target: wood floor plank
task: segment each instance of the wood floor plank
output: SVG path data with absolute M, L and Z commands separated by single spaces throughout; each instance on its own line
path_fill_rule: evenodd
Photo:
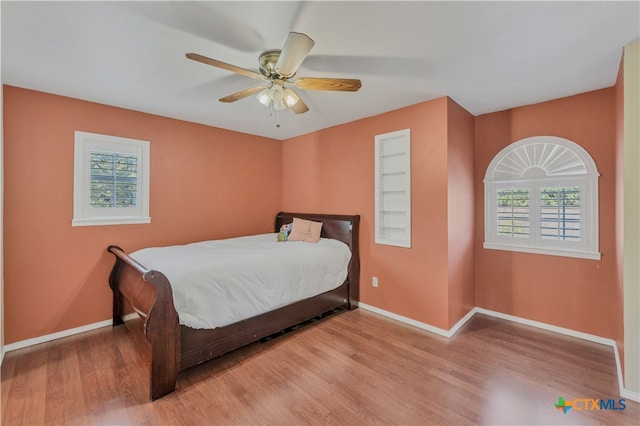
M 2 402 L 3 410 L 3 418 L 7 417 L 15 420 L 19 424 L 23 424 L 27 410 L 28 410 L 30 387 L 29 379 L 33 356 L 33 350 L 23 350 L 22 357 L 19 362 L 12 360 L 10 356 L 5 356 L 2 367 L 2 373 L 3 379 L 6 378 L 7 387 L 6 393 L 3 392 L 2 398 L 7 400 Z M 11 364 L 8 369 L 14 372 L 10 377 L 4 373 L 4 364 Z
M 7 361 L 5 357 L 2 364 L 2 368 L 0 374 L 0 395 L 8 395 L 11 388 L 12 384 L 14 384 L 15 370 L 16 362 L 11 360 Z M 0 400 L 0 413 L 7 412 L 8 408 L 9 398 L 2 397 Z M 0 419 L 1 422 L 1 416 Z
M 47 391 L 45 402 L 45 423 L 52 424 L 66 424 L 63 372 L 63 365 L 65 361 L 62 356 L 62 352 L 59 345 L 49 345 L 51 346 L 47 351 L 47 381 L 46 385 Z
M 2 365 L 2 425 L 42 424 L 242 424 L 407 424 L 640 424 L 640 406 L 627 399 L 625 410 L 585 410 L 578 406 L 566 413 L 555 408 L 559 396 L 568 401 L 587 399 L 620 400 L 614 356 L 610 347 L 477 314 L 450 340 L 363 310 L 356 310 L 332 316 L 269 340 L 251 345 L 180 373 L 176 392 L 152 403 L 148 399 L 148 357 L 133 345 L 126 327 L 106 328 L 8 353 Z
M 46 359 L 47 355 L 46 352 L 34 350 L 30 355 L 31 360 L 29 369 L 27 370 L 26 387 L 24 410 L 24 422 L 27 424 L 40 424 L 44 423 L 45 411 L 45 406 L 43 402 L 46 396 Z

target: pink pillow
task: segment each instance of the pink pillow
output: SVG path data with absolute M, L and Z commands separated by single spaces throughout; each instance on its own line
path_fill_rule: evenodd
M 293 218 L 293 226 L 288 238 L 289 241 L 300 241 L 317 243 L 319 241 L 322 227 L 322 222 L 316 222 L 302 219 L 298 218 Z

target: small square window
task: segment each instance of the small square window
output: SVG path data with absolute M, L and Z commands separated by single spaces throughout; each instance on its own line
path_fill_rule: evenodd
M 150 143 L 146 141 L 82 132 L 76 131 L 75 136 L 74 188 L 74 216 L 72 222 L 72 226 L 82 226 L 150 223 L 149 210 L 149 165 Z

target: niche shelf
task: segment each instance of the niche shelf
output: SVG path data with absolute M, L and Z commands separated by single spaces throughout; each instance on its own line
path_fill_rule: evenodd
M 402 130 L 375 136 L 375 243 L 410 248 L 411 244 L 411 186 L 410 129 Z

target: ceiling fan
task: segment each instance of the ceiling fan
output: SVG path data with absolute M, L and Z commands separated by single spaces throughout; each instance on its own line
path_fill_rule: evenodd
M 357 79 L 318 78 L 300 77 L 293 81 L 291 80 L 315 43 L 311 38 L 304 34 L 291 31 L 282 50 L 269 50 L 262 53 L 259 57 L 259 73 L 194 53 L 186 53 L 187 58 L 246 76 L 257 80 L 261 80 L 269 84 L 254 86 L 218 99 L 222 102 L 233 102 L 257 94 L 258 101 L 265 106 L 279 111 L 288 108 L 298 115 L 307 112 L 309 108 L 289 85 L 304 90 L 316 90 L 356 92 L 361 86 L 361 81 Z

